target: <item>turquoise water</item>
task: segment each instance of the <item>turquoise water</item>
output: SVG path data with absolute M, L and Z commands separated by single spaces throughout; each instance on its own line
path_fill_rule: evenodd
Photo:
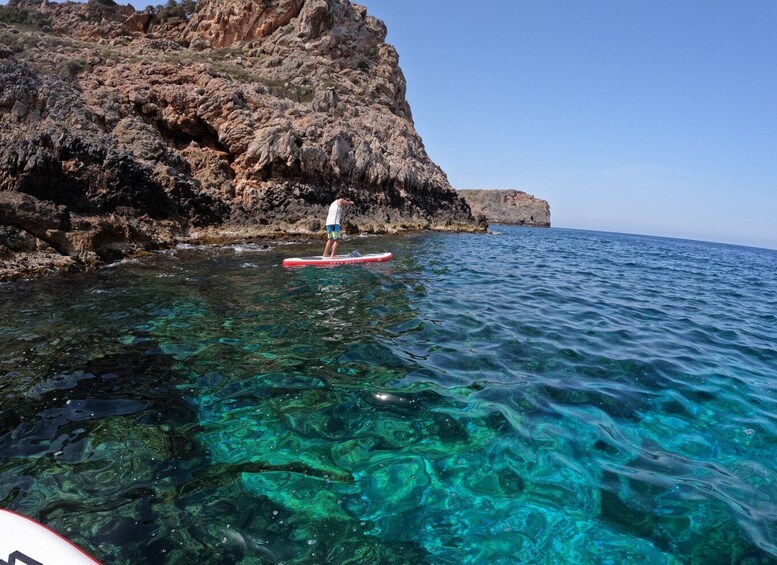
M 282 257 L 311 253 L 312 245 L 181 249 L 85 275 L 0 285 L 0 505 L 45 522 L 107 563 L 765 563 L 777 556 L 777 252 L 696 242 L 567 230 L 497 227 L 488 235 L 437 234 L 347 239 L 344 251 L 394 251 L 393 262 L 353 267 L 282 269 Z

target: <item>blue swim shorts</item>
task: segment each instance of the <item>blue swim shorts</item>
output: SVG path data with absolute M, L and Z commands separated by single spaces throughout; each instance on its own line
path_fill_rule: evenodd
M 336 240 L 340 238 L 341 226 L 336 224 L 326 226 L 327 238 Z

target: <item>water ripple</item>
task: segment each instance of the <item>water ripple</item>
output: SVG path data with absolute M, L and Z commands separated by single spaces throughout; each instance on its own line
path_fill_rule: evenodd
M 777 559 L 777 349 L 777 253 L 747 248 L 604 233 L 504 228 L 488 235 L 432 234 L 354 239 L 362 252 L 393 250 L 396 259 L 385 264 L 341 269 L 282 270 L 280 260 L 305 245 L 182 248 L 100 272 L 0 286 L 0 392 L 0 502 L 56 528 L 106 562 L 349 562 L 379 563 L 648 562 L 653 563 L 764 562 Z

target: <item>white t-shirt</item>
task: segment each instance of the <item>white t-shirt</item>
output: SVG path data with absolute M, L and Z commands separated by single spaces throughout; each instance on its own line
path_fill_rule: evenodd
M 335 200 L 330 206 L 326 222 L 326 225 L 340 225 L 341 221 L 342 213 L 342 208 L 339 204 L 339 200 Z

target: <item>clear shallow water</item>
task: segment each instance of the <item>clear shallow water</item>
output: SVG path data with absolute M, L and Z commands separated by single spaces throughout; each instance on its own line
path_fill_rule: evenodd
M 704 243 L 577 231 L 498 228 L 490 235 L 432 234 L 408 237 L 351 239 L 344 244 L 363 253 L 393 250 L 396 259 L 386 264 L 325 269 L 282 269 L 281 258 L 310 252 L 310 247 L 184 249 L 85 275 L 0 286 L 0 506 L 31 516 L 64 533 L 106 563 L 494 563 L 538 562 L 762 563 L 777 557 L 777 252 Z

